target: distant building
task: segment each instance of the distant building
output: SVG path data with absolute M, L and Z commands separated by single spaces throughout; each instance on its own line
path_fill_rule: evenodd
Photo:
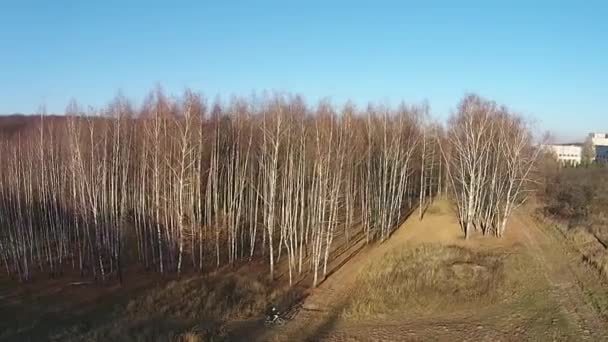
M 596 147 L 595 145 L 595 158 L 596 162 L 601 163 L 608 163 L 608 146 L 601 145 L 597 145 Z
M 595 156 L 594 160 L 599 163 L 608 163 L 608 134 L 604 133 L 592 133 L 588 136 L 591 140 L 593 147 Z
M 543 145 L 547 150 L 552 151 L 555 155 L 558 161 L 566 165 L 578 165 L 581 163 L 582 153 L 582 144 L 553 144 L 551 145 Z
M 593 146 L 608 146 L 608 134 L 604 133 L 592 133 L 588 136 L 590 136 Z

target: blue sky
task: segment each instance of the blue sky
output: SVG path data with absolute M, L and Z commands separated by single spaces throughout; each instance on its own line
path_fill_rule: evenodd
M 103 106 L 120 90 L 138 103 L 151 88 L 160 83 L 169 93 L 179 94 L 188 86 L 210 97 L 249 94 L 266 90 L 301 93 L 310 103 L 329 96 L 337 105 L 350 98 L 360 105 L 370 101 L 393 104 L 428 100 L 436 118 L 446 118 L 464 93 L 474 92 L 508 106 L 537 121 L 539 129 L 550 130 L 563 139 L 575 138 L 591 131 L 608 131 L 608 6 L 605 1 L 199 1 L 0 1 L 0 113 L 34 112 L 43 104 L 52 112 L 63 112 L 71 97 L 86 105 Z

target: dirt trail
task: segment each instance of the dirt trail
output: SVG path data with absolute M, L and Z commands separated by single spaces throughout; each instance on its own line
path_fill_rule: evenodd
M 512 220 L 506 237 L 502 239 L 475 237 L 467 241 L 463 240 L 458 224 L 447 203 L 440 202 L 429 210 L 421 222 L 415 212 L 386 242 L 366 247 L 323 283 L 307 298 L 296 318 L 285 326 L 271 329 L 260 336 L 260 341 L 409 341 L 429 340 L 450 341 L 460 340 L 465 341 L 579 340 L 599 341 L 608 340 L 606 321 L 598 314 L 598 302 L 594 298 L 608 295 L 606 288 L 595 273 L 580 263 L 580 258 L 561 236 L 541 227 L 525 213 L 517 213 Z M 352 322 L 342 318 L 341 313 L 351 300 L 360 273 L 370 265 L 397 249 L 411 248 L 424 243 L 459 246 L 473 250 L 499 250 L 503 253 L 518 255 L 522 261 L 515 268 L 522 286 L 514 286 L 513 295 L 506 295 L 502 302 L 472 309 L 448 308 L 426 316 L 412 315 L 405 312 L 381 320 L 375 319 Z
M 527 215 L 518 214 L 514 217 L 515 225 L 520 233 L 524 234 L 528 246 L 532 252 L 531 254 L 539 264 L 544 265 L 544 275 L 549 283 L 551 296 L 559 303 L 562 313 L 567 316 L 578 336 L 582 340 L 588 340 L 595 341 L 608 339 L 607 325 L 601 316 L 598 308 L 594 307 L 594 297 L 603 295 L 606 290 L 603 286 L 603 281 L 597 277 L 593 270 L 585 267 L 579 262 L 580 256 L 567 245 L 562 237 L 556 235 L 556 231 L 552 232 L 542 228 L 532 219 Z

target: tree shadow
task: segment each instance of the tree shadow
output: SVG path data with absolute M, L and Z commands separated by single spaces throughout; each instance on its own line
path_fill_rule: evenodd
M 325 318 L 321 324 L 320 324 L 310 332 L 302 336 L 304 341 L 318 341 L 323 338 L 329 335 L 336 327 L 340 320 L 340 316 L 343 311 L 348 305 L 348 300 L 344 300 L 338 305 L 332 309 L 331 313 Z

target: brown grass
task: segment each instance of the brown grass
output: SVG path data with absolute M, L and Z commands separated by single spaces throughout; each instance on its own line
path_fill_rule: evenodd
M 538 221 L 547 226 L 553 228 L 569 241 L 569 242 L 581 256 L 583 261 L 597 271 L 604 279 L 608 281 L 608 250 L 605 246 L 608 241 L 608 234 L 604 225 L 597 224 L 581 225 L 574 225 L 570 226 L 552 218 L 543 216 L 540 214 L 536 214 L 535 217 Z
M 443 202 L 440 203 L 434 202 L 425 210 L 424 214 L 427 215 L 441 215 L 446 214 L 446 209 L 449 210 L 450 208 L 448 207 L 449 203 Z
M 202 330 L 196 327 L 191 330 L 183 333 L 176 337 L 176 342 L 217 342 L 230 341 L 225 331 L 221 327 L 218 329 L 212 329 Z
M 235 274 L 224 276 L 199 277 L 180 281 L 173 281 L 163 288 L 152 291 L 143 298 L 131 300 L 127 306 L 126 311 L 127 315 L 138 317 L 144 315 L 157 314 L 179 318 L 206 320 L 213 319 L 227 319 L 246 318 L 263 310 L 272 294 L 267 284 L 262 280 Z
M 268 304 L 278 300 L 288 294 L 287 289 L 274 289 L 264 276 L 247 275 L 234 272 L 232 273 L 202 276 L 170 282 L 166 286 L 154 289 L 128 302 L 126 306 L 116 310 L 109 322 L 82 335 L 61 336 L 61 340 L 116 341 L 128 340 L 139 341 L 156 340 L 179 341 L 226 341 L 227 337 L 224 325 L 226 321 L 256 317 L 261 317 Z
M 565 232 L 566 236 L 570 239 L 576 249 L 581 253 L 583 261 L 584 261 L 598 271 L 601 276 L 608 280 L 608 251 L 602 243 L 606 243 L 602 240 L 597 240 L 601 237 L 595 232 L 591 232 L 588 228 L 580 227 L 576 227 Z
M 501 257 L 497 255 L 472 251 L 463 247 L 426 244 L 413 249 L 396 249 L 388 253 L 379 262 L 368 265 L 366 270 L 358 278 L 351 304 L 344 310 L 343 317 L 353 319 L 360 319 L 376 317 L 401 311 L 433 311 L 447 306 L 476 304 L 480 301 L 493 301 L 495 291 L 503 281 L 503 267 Z
M 201 334 L 194 332 L 187 332 L 179 336 L 179 342 L 203 342 L 205 341 L 203 336 L 201 336 Z

